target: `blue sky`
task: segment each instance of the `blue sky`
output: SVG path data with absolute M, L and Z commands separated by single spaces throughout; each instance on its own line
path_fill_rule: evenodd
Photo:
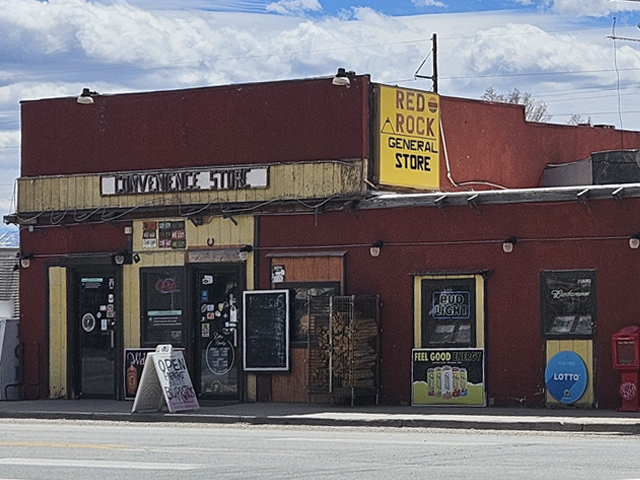
M 430 35 L 438 33 L 440 94 L 478 99 L 489 86 L 502 93 L 518 88 L 547 103 L 552 123 L 566 123 L 573 118 L 640 131 L 640 40 L 640 1 L 573 0 L 299 0 L 0 0 L 0 207 L 1 216 L 14 211 L 14 179 L 19 176 L 20 133 L 19 101 L 28 99 L 78 95 L 84 86 L 105 93 L 147 91 L 331 75 L 340 67 L 371 75 L 372 81 L 430 90 L 432 82 L 414 77 L 415 70 L 431 50 Z M 421 72 L 429 76 L 431 64 L 429 60 Z M 611 39 L 615 19 L 617 41 Z

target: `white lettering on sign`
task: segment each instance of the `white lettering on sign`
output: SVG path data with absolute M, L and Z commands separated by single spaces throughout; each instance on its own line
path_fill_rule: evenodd
M 432 316 L 435 318 L 468 318 L 470 315 L 470 307 L 469 303 L 470 299 L 468 292 L 435 292 L 433 305 Z
M 201 170 L 170 172 L 134 172 L 101 176 L 101 195 L 124 195 L 158 193 L 179 192 L 190 192 L 204 190 L 236 190 L 258 188 L 266 188 L 268 184 L 267 173 L 269 167 L 255 168 L 237 167 L 239 168 L 224 168 L 212 170 Z
M 578 381 L 580 377 L 578 374 L 570 373 L 554 373 L 553 376 L 553 380 L 562 381 L 566 380 L 573 381 Z
M 551 295 L 554 299 L 569 298 L 574 297 L 572 298 L 581 297 L 588 297 L 591 293 L 587 291 L 578 292 L 570 291 L 564 291 L 559 289 L 557 290 L 552 290 Z

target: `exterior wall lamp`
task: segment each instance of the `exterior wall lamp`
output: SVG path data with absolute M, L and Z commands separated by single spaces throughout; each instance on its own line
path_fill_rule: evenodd
M 640 246 L 640 233 L 637 233 L 629 237 L 629 247 L 634 250 L 639 248 Z
M 25 254 L 21 252 L 18 254 L 19 260 L 19 268 L 17 263 L 14 267 L 14 270 L 18 270 L 20 267 L 24 269 L 26 269 L 30 267 L 31 261 L 34 257 L 34 255 L 32 254 Z
M 381 240 L 379 240 L 370 245 L 370 255 L 375 258 L 379 256 L 381 251 L 381 249 L 384 245 L 384 242 Z
M 239 250 L 239 256 L 240 260 L 245 261 L 248 259 L 249 253 L 253 251 L 253 247 L 250 245 L 243 245 Z
M 127 264 L 131 264 L 133 260 L 133 256 L 130 252 L 126 251 L 121 251 L 112 255 L 112 264 L 115 266 L 121 266 Z
M 511 236 L 504 241 L 502 245 L 502 248 L 505 253 L 511 253 L 513 250 L 514 246 L 517 242 L 518 241 L 516 237 L 515 236 Z
M 92 97 L 99 94 L 95 91 L 92 91 L 88 88 L 83 88 L 82 92 L 78 98 L 77 96 L 77 103 L 87 105 L 95 103 Z
M 339 68 L 336 75 L 332 80 L 332 84 L 339 86 L 344 86 L 348 88 L 350 87 L 350 81 L 349 76 L 355 75 L 355 71 L 347 71 L 343 68 Z

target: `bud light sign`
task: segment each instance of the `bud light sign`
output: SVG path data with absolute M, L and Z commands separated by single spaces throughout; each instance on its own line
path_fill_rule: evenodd
M 437 291 L 433 293 L 431 314 L 434 319 L 439 320 L 470 319 L 470 293 L 467 291 Z
M 584 363 L 581 357 L 575 353 L 570 351 L 561 351 L 552 357 L 547 365 L 545 373 L 545 380 L 548 391 L 551 396 L 558 401 L 564 404 L 570 404 L 574 403 L 580 399 L 584 393 L 587 385 L 587 371 Z

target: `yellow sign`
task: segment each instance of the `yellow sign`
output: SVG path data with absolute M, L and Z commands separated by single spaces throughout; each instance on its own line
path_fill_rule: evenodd
M 438 190 L 440 186 L 439 163 L 440 139 L 440 104 L 438 95 L 433 93 L 379 85 L 378 108 L 379 113 L 378 132 L 378 163 L 379 183 L 383 185 L 432 190 Z

